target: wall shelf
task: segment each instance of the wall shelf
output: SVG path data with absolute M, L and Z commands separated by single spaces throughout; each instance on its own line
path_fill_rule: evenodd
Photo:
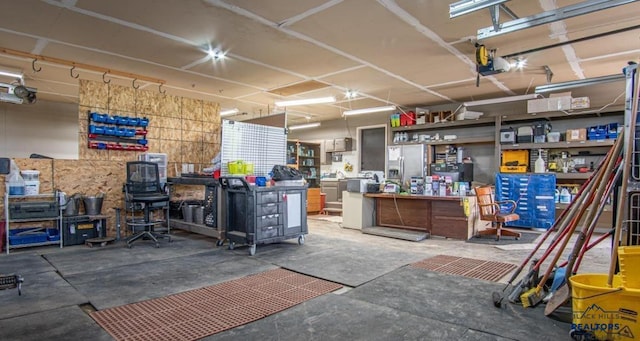
M 554 149 L 577 148 L 607 147 L 613 146 L 615 139 L 606 139 L 604 140 L 590 140 L 578 142 L 565 142 L 567 141 L 559 142 L 533 143 L 507 144 L 502 144 L 501 147 L 502 150 L 534 149 Z
M 442 129 L 471 126 L 490 125 L 495 124 L 495 117 L 488 117 L 486 118 L 481 118 L 473 120 L 465 120 L 449 121 L 434 123 L 415 125 L 395 127 L 391 127 L 391 132 L 413 131 L 416 130 L 429 130 Z

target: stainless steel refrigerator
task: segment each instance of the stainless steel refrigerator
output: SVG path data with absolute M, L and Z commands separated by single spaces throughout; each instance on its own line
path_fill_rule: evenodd
M 426 150 L 424 144 L 417 144 L 415 145 L 401 145 L 388 147 L 387 162 L 387 179 L 400 183 L 404 188 L 408 188 L 410 183 L 411 177 L 419 177 L 424 178 L 426 174 Z

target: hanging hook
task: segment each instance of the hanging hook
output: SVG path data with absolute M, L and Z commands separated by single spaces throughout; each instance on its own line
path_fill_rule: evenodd
M 136 90 L 140 88 L 140 85 L 136 86 L 136 82 L 137 78 L 133 79 L 132 83 L 132 87 Z
M 163 83 L 160 83 L 159 86 L 159 93 L 164 95 L 165 93 L 166 95 L 166 90 L 162 90 Z
M 74 75 L 74 73 L 73 72 L 76 67 L 75 65 L 70 69 L 70 73 L 71 77 L 77 79 L 79 76 L 79 74 Z
M 109 84 L 111 81 L 109 78 L 108 82 L 105 78 L 105 76 L 106 76 L 108 72 L 105 72 L 102 77 L 103 81 L 105 84 Z
M 36 70 L 36 66 L 35 64 L 37 60 L 38 59 L 34 59 L 32 62 L 32 68 L 34 72 L 40 72 L 42 69 L 42 67 L 38 67 Z

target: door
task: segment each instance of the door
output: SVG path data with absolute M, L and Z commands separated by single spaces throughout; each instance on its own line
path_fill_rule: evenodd
M 406 145 L 402 146 L 402 165 L 401 169 L 402 175 L 402 182 L 404 186 L 410 181 L 411 177 L 420 177 L 424 178 L 425 174 L 425 147 L 422 143 L 418 145 Z
M 386 127 L 378 127 L 376 128 L 360 129 L 360 171 L 384 171 L 385 167 L 385 153 Z

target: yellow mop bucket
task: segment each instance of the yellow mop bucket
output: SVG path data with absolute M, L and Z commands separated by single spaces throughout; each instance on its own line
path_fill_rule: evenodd
M 571 284 L 572 294 L 573 322 L 571 326 L 571 334 L 575 339 L 582 336 L 586 339 L 593 337 L 598 340 L 640 340 L 640 324 L 638 320 L 640 311 L 640 290 L 634 289 L 627 289 L 622 286 L 622 280 L 620 275 L 614 276 L 612 288 L 607 287 L 608 274 L 578 274 L 568 278 Z
M 618 256 L 620 268 L 620 274 L 623 287 L 630 289 L 640 289 L 640 266 L 637 265 L 640 264 L 640 246 L 620 246 L 618 249 Z

